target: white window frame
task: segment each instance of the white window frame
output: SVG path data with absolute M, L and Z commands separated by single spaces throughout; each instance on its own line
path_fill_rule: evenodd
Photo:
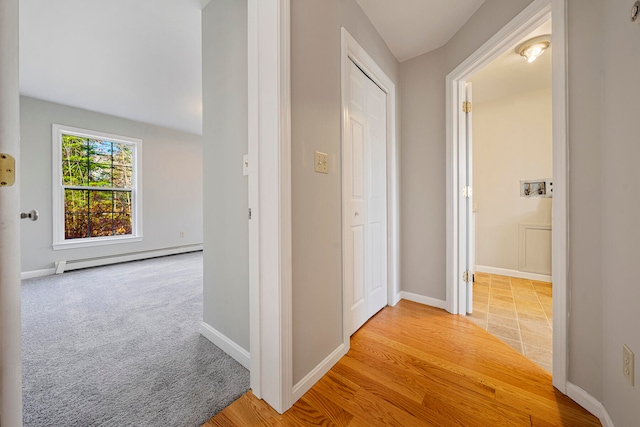
M 142 241 L 142 167 L 141 163 L 142 145 L 142 140 L 140 139 L 57 124 L 52 124 L 52 186 L 53 204 L 52 209 L 53 231 L 53 250 L 80 248 L 113 244 L 129 243 Z M 123 143 L 133 146 L 133 169 L 132 210 L 132 234 L 125 235 L 81 238 L 65 240 L 64 187 L 62 180 L 62 134 Z

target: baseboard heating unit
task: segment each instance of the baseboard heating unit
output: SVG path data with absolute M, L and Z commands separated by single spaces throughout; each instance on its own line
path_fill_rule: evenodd
M 63 260 L 55 262 L 55 274 L 61 274 L 67 271 L 93 267 L 102 266 L 125 262 L 159 257 L 199 251 L 203 249 L 203 244 L 191 245 L 137 252 L 90 258 L 67 260 Z

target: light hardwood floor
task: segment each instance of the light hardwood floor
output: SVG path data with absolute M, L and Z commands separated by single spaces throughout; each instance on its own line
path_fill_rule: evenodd
M 352 336 L 350 351 L 330 371 L 285 414 L 280 415 L 249 392 L 206 423 L 203 427 L 238 426 L 346 426 L 353 427 L 376 426 L 496 426 L 564 426 L 579 427 L 600 426 L 599 421 L 571 400 L 554 389 L 549 373 L 468 319 L 416 303 L 402 301 L 395 307 L 386 307 Z

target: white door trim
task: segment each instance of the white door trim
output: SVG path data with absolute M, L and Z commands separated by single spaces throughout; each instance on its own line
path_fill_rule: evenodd
M 291 135 L 290 110 L 290 0 L 248 0 L 248 141 L 250 165 L 249 180 L 249 206 L 253 215 L 249 222 L 250 282 L 250 380 L 253 393 L 281 413 L 292 407 L 292 326 L 291 193 Z
M 554 198 L 552 207 L 552 282 L 554 287 L 552 304 L 553 318 L 553 385 L 563 393 L 567 394 L 568 370 L 568 326 L 569 306 L 568 282 L 569 218 L 568 210 L 569 206 L 568 145 L 568 110 L 567 29 L 566 0 L 552 0 L 552 58 L 553 70 L 552 75 L 553 159 Z
M 349 61 L 352 61 L 380 87 L 386 95 L 387 101 L 387 267 L 388 284 L 387 299 L 387 304 L 393 306 L 400 300 L 399 288 L 399 202 L 398 155 L 396 139 L 396 105 L 395 86 L 393 82 L 349 33 L 343 26 L 341 30 L 341 48 L 342 122 L 341 136 L 343 149 L 348 126 L 349 84 Z M 350 335 L 348 329 L 348 305 L 346 299 L 344 259 L 345 247 L 346 226 L 345 209 L 343 209 L 342 216 L 343 287 L 343 343 L 346 352 L 350 347 Z M 345 193 L 345 182 L 343 178 L 342 183 L 342 205 L 346 206 Z M 345 172 L 343 162 L 341 171 L 343 176 Z M 340 158 L 344 158 L 343 152 Z
M 22 427 L 21 314 L 21 286 L 20 272 L 21 268 L 20 241 L 20 133 L 19 106 L 18 0 L 0 1 L 0 152 L 12 156 L 15 160 L 16 180 L 13 186 L 0 187 L 0 425 L 7 427 Z
M 447 243 L 446 279 L 447 285 L 446 292 L 447 310 L 454 314 L 461 314 L 461 281 L 462 267 L 458 260 L 459 249 L 465 238 L 461 232 L 462 213 L 459 203 L 460 182 L 464 182 L 466 170 L 461 166 L 461 150 L 466 138 L 460 127 L 462 115 L 460 106 L 464 96 L 464 84 L 467 78 L 488 64 L 553 15 L 552 53 L 553 57 L 553 168 L 554 190 L 553 217 L 553 331 L 553 385 L 566 394 L 567 368 L 567 271 L 568 225 L 567 202 L 568 198 L 567 131 L 567 122 L 566 13 L 566 0 L 534 0 L 531 4 L 455 69 L 446 78 L 446 199 L 447 221 L 446 227 Z

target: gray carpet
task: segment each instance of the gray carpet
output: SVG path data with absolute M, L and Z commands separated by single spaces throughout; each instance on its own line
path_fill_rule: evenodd
M 199 334 L 198 330 L 202 317 L 202 252 L 69 272 L 62 275 L 26 280 L 22 284 L 24 426 L 70 427 L 109 426 L 199 426 L 248 390 L 249 372 Z

